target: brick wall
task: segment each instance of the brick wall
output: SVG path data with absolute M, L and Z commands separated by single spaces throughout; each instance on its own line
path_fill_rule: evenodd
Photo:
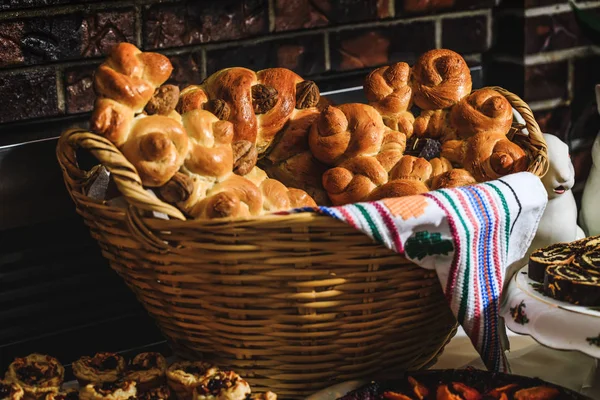
M 435 47 L 452 48 L 464 54 L 471 63 L 478 63 L 491 43 L 491 17 L 494 0 L 251 0 L 188 1 L 126 0 L 117 1 L 66 0 L 5 0 L 0 6 L 0 125 L 18 121 L 76 115 L 89 111 L 93 101 L 92 72 L 114 44 L 121 41 L 131 42 L 146 50 L 158 51 L 169 56 L 176 67 L 170 81 L 183 85 L 201 81 L 206 75 L 224 67 L 239 65 L 256 69 L 277 66 L 293 69 L 303 76 L 318 80 L 354 71 L 364 71 L 375 66 L 400 60 L 413 61 L 416 55 Z
M 544 132 L 555 134 L 570 144 L 578 185 L 573 189 L 578 199 L 592 162 L 589 151 L 600 125 L 594 101 L 594 85 L 600 82 L 600 48 L 592 45 L 586 33 L 582 31 L 567 0 L 524 0 L 520 1 L 503 1 L 493 14 L 495 43 L 488 55 L 488 80 L 520 95 L 528 102 Z M 600 16 L 600 1 L 579 1 L 577 7 L 592 15 Z

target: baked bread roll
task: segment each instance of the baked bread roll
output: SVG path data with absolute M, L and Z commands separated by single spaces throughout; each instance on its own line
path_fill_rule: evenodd
M 71 389 L 62 390 L 56 393 L 49 393 L 45 396 L 45 400 L 79 400 L 79 390 L 78 390 L 74 388 L 69 388 Z
M 378 160 L 374 157 L 370 156 L 358 156 L 347 160 L 337 167 L 327 170 L 323 175 L 323 186 L 332 202 L 336 206 L 363 201 L 367 198 L 374 189 L 384 184 L 388 181 L 388 173 Z
M 467 170 L 458 168 L 460 169 L 453 169 L 436 176 L 432 178 L 431 183 L 431 189 L 434 190 L 446 188 L 451 188 L 463 186 L 473 185 L 477 183 L 475 179 Z
M 475 91 L 463 99 L 450 110 L 450 124 L 457 134 L 459 138 L 465 139 L 482 132 L 498 134 L 506 134 L 509 130 L 513 121 L 513 115 L 512 106 L 504 96 L 494 90 L 485 88 Z
M 269 178 L 265 172 L 258 167 L 254 167 L 252 171 L 245 177 L 258 187 L 261 193 L 263 201 L 263 213 L 269 213 L 303 207 L 316 207 L 317 205 L 313 199 L 303 190 L 287 187 L 277 180 Z
M 445 142 L 442 146 L 442 156 L 446 158 L 450 161 L 464 166 L 465 169 L 471 173 L 478 182 L 483 182 L 496 179 L 509 174 L 519 172 L 526 171 L 528 164 L 528 158 L 524 150 L 516 144 L 511 142 L 504 134 L 481 132 L 464 141 L 460 140 L 452 140 Z
M 403 133 L 409 138 L 413 132 L 413 126 L 415 119 L 412 113 L 409 111 L 412 105 L 412 89 L 409 83 L 411 71 L 408 64 L 401 62 L 388 66 L 381 67 L 373 71 L 366 77 L 364 85 L 364 91 L 370 105 L 374 107 L 383 117 L 383 120 L 386 126 Z
M 50 356 L 34 353 L 25 357 L 17 358 L 10 364 L 5 375 L 5 380 L 9 382 L 14 382 L 24 390 L 24 397 L 34 399 L 42 399 L 49 393 L 58 393 L 63 382 L 64 378 L 64 368 L 58 360 Z
M 326 205 L 330 202 L 322 185 L 322 175 L 327 170 L 327 166 L 316 159 L 311 152 L 308 143 L 308 134 L 312 124 L 320 116 L 319 108 L 311 107 L 311 108 L 295 111 L 283 130 L 277 137 L 269 151 L 263 159 L 259 160 L 259 164 L 267 173 L 270 177 L 278 180 L 289 187 L 305 190 L 319 205 Z
M 382 117 L 376 109 L 368 105 L 353 103 L 337 106 L 330 106 L 323 110 L 317 120 L 311 127 L 309 135 L 309 146 L 312 153 L 318 160 L 327 165 L 336 166 L 348 159 L 359 156 L 374 156 L 385 163 L 384 167 L 388 172 L 401 157 L 406 145 L 406 135 L 385 126 Z
M 274 392 L 268 391 L 264 393 L 253 393 L 249 395 L 248 400 L 277 400 L 277 396 Z
M 423 110 L 435 110 L 448 108 L 457 103 L 471 92 L 472 86 L 470 71 L 465 61 L 458 53 L 445 49 L 434 49 L 423 54 L 417 61 L 413 67 L 412 74 L 414 103 Z
M 168 386 L 161 386 L 152 388 L 148 390 L 142 391 L 138 391 L 137 395 L 133 398 L 130 398 L 130 400 L 169 400 L 173 398 L 172 393 Z
M 389 173 L 389 177 L 390 181 L 399 179 L 416 180 L 422 182 L 427 182 L 431 176 L 433 169 L 431 163 L 424 159 L 408 155 L 404 155 L 400 160 L 392 169 Z
M 196 109 L 205 109 L 214 113 L 218 118 L 232 122 L 234 127 L 234 146 L 240 148 L 235 155 L 235 173 L 244 175 L 250 171 L 256 163 L 258 155 L 265 152 L 292 115 L 295 109 L 305 109 L 317 106 L 320 97 L 318 88 L 314 82 L 304 80 L 292 71 L 284 68 L 273 68 L 255 72 L 245 68 L 236 67 L 220 70 L 210 76 L 200 85 L 192 86 L 182 91 L 178 109 L 181 114 Z

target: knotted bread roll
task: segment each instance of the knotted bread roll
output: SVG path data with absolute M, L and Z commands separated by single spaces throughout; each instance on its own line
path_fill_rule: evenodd
M 218 118 L 232 122 L 234 127 L 234 171 L 240 175 L 245 175 L 255 166 L 258 156 L 266 151 L 293 114 L 294 110 L 315 107 L 319 101 L 319 91 L 314 82 L 306 81 L 290 70 L 282 68 L 273 68 L 255 72 L 245 68 L 235 67 L 217 71 L 206 79 L 201 85 L 191 86 L 182 91 L 178 109 L 181 114 L 194 109 L 205 109 L 215 114 Z
M 374 70 L 366 77 L 364 85 L 364 91 L 370 105 L 374 107 L 383 117 L 383 120 L 386 126 L 403 133 L 408 137 L 412 136 L 415 118 L 409 110 L 412 105 L 412 89 L 410 85 L 410 79 L 411 71 L 408 64 L 401 62 L 389 66 L 385 66 Z
M 417 61 L 413 67 L 412 72 L 412 86 L 414 93 L 414 103 L 423 110 L 435 110 L 448 108 L 457 103 L 471 92 L 472 86 L 470 71 L 464 59 L 457 53 L 453 51 L 445 49 L 434 49 L 423 54 Z
M 449 114 L 449 123 L 459 138 L 466 139 L 476 134 L 481 132 L 505 134 L 509 131 L 513 121 L 513 114 L 512 107 L 508 100 L 502 95 L 494 90 L 485 88 L 478 90 L 463 98 L 460 102 L 453 106 Z
M 336 107 L 330 106 L 325 109 L 311 127 L 308 141 L 311 152 L 323 164 L 336 167 L 323 173 L 323 186 L 334 205 L 338 205 L 364 200 L 373 189 L 387 182 L 389 172 L 402 156 L 406 143 L 406 134 L 391 129 L 384 125 L 382 117 L 376 109 L 371 106 L 362 104 L 346 104 Z
M 481 132 L 464 141 L 462 140 L 451 140 L 443 144 L 442 149 L 442 156 L 454 163 L 462 165 L 478 182 L 482 182 L 497 179 L 508 174 L 520 172 L 527 170 L 529 160 L 524 150 L 516 144 L 510 141 L 505 134 Z

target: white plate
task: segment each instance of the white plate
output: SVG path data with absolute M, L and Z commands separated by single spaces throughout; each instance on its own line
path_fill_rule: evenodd
M 536 290 L 540 284 L 528 278 L 527 273 L 527 267 L 523 267 L 519 272 L 515 274 L 508 286 L 501 309 L 501 315 L 504 319 L 507 327 L 512 331 L 521 334 L 528 335 L 547 347 L 560 350 L 575 350 L 596 358 L 600 358 L 600 311 L 582 306 L 578 306 L 548 297 Z

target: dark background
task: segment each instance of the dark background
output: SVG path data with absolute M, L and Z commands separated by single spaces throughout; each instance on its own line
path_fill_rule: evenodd
M 122 0 L 118 1 L 28 0 L 0 0 L 0 376 L 13 358 L 35 351 L 52 354 L 66 364 L 83 355 L 101 351 L 124 351 L 149 346 L 167 351 L 160 333 L 133 296 L 101 256 L 65 190 L 55 156 L 55 139 L 67 126 L 84 125 L 93 102 L 92 73 L 116 42 L 129 41 L 144 49 L 168 54 L 175 68 L 170 82 L 183 86 L 201 81 L 206 75 L 226 66 L 244 66 L 256 69 L 278 66 L 293 69 L 305 78 L 316 80 L 323 92 L 362 85 L 363 76 L 373 67 L 398 61 L 411 61 L 428 49 L 446 47 L 462 53 L 473 68 L 474 78 L 488 85 L 501 85 L 528 100 L 543 130 L 558 136 L 570 144 L 578 182 L 574 192 L 578 198 L 590 166 L 589 149 L 599 127 L 593 95 L 595 83 L 600 83 L 600 53 L 581 32 L 566 0 L 338 0 L 252 0 L 240 1 Z M 587 2 L 586 11 L 600 16 L 600 3 Z

